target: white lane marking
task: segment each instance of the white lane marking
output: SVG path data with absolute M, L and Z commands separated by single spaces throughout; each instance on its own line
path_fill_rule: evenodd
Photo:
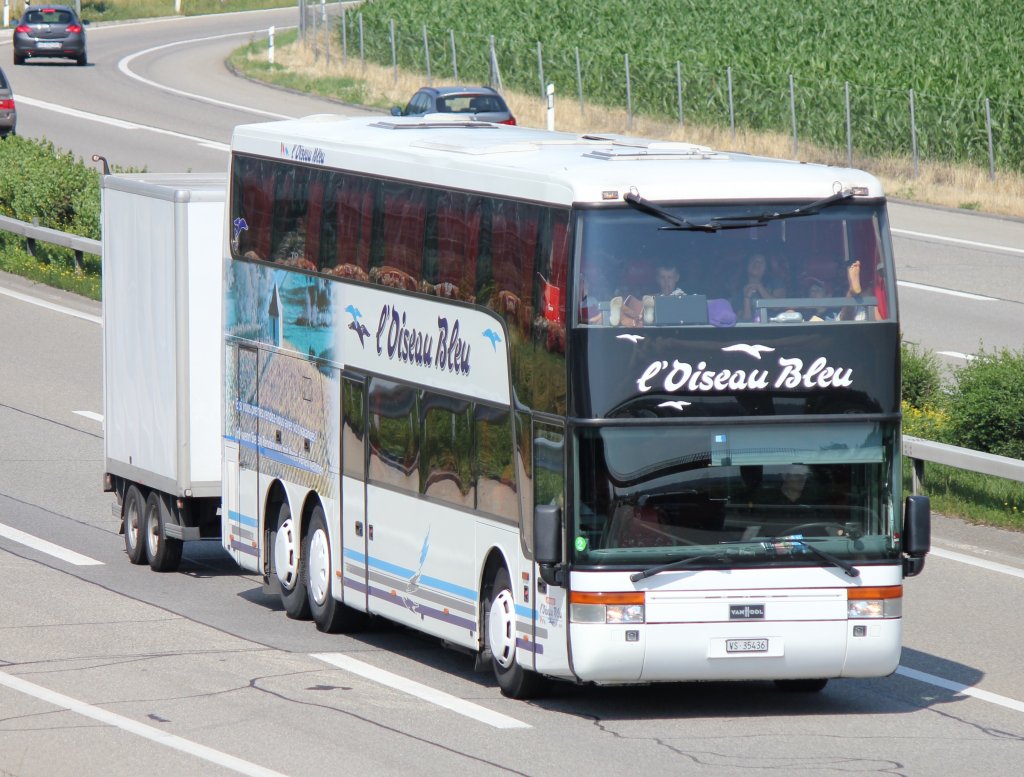
M 996 298 L 965 292 L 958 291 L 917 283 L 906 281 L 897 281 L 898 286 L 931 292 L 945 294 L 962 298 L 979 301 L 996 301 Z
M 73 413 L 97 422 L 102 423 L 104 419 L 102 414 L 97 413 L 92 411 L 78 410 L 74 410 Z
M 53 303 L 15 291 L 0 287 L 0 295 L 8 296 L 17 300 L 38 306 L 98 324 L 102 324 L 102 318 Z
M 120 715 L 75 699 L 0 671 L 0 684 L 50 704 L 120 729 L 124 731 L 250 777 L 286 777 L 281 773 L 169 733 Z
M 156 89 L 221 107 L 281 119 L 293 118 L 292 116 L 258 109 L 251 106 L 240 105 L 201 95 L 167 86 L 143 77 L 133 72 L 128 66 L 134 59 L 153 52 L 172 47 L 228 38 L 268 32 L 266 28 L 261 29 L 230 33 L 202 38 L 196 38 L 168 43 L 146 49 L 127 56 L 121 59 L 118 64 L 118 69 L 128 77 L 138 81 Z M 278 27 L 277 29 L 292 29 L 293 27 Z
M 1014 567 L 953 551 L 933 547 L 929 553 L 940 557 L 992 571 L 1024 579 L 1024 569 Z
M 983 243 L 981 242 L 907 230 L 891 228 L 891 233 L 895 235 L 899 235 L 951 243 L 985 249 L 989 249 L 1024 255 L 1024 249 L 1016 248 L 1002 245 Z
M 319 653 L 311 656 L 349 672 L 445 708 L 474 720 L 502 729 L 531 728 L 529 724 L 493 711 L 489 709 L 378 668 L 339 653 Z
M 88 557 L 6 525 L 0 523 L 0 537 L 4 537 L 77 566 L 86 566 L 103 565 L 103 562 Z
M 1024 712 L 1024 702 L 959 683 L 937 676 L 911 669 L 901 665 L 895 670 L 897 674 L 961 694 L 1011 709 L 1020 712 Z
M 101 123 L 128 130 L 142 130 L 150 132 L 193 142 L 218 150 L 229 151 L 229 145 L 208 139 L 151 126 L 139 124 L 79 110 L 20 95 L 16 98 L 20 104 L 24 104 L 90 121 Z

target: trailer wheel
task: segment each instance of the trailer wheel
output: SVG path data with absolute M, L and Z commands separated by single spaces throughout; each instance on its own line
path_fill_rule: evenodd
M 365 624 L 365 614 L 336 601 L 331 592 L 333 574 L 328 531 L 323 509 L 318 505 L 313 510 L 304 544 L 304 554 L 307 571 L 307 590 L 310 610 L 314 623 L 320 632 L 335 633 L 355 631 Z
M 162 496 L 153 490 L 146 499 L 144 517 L 146 548 L 151 569 L 157 572 L 171 572 L 177 570 L 181 559 L 183 542 L 179 539 L 167 537 L 165 528 L 170 518 L 168 508 Z
M 492 586 L 484 598 L 484 630 L 487 646 L 491 653 L 492 667 L 502 695 L 518 699 L 530 699 L 542 694 L 546 687 L 546 681 L 538 674 L 523 667 L 516 662 L 517 647 L 515 604 L 509 573 L 504 567 L 500 567 L 494 577 Z
M 302 541 L 299 523 L 293 519 L 289 504 L 286 502 L 281 504 L 278 514 L 277 528 L 271 535 L 273 572 L 277 577 L 281 589 L 280 598 L 286 614 L 289 618 L 301 620 L 309 619 L 310 612 L 305 583 L 305 560 L 302 553 Z
M 140 489 L 135 485 L 130 485 L 125 494 L 122 513 L 123 517 L 123 528 L 125 548 L 129 559 L 132 564 L 139 565 L 147 563 L 148 559 L 144 538 L 145 532 L 144 526 L 145 500 Z

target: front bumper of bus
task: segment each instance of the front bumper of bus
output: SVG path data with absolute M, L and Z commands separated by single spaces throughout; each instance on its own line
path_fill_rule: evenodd
M 570 608 L 570 638 L 573 672 L 580 681 L 603 684 L 703 680 L 750 680 L 887 676 L 895 671 L 899 660 L 902 637 L 902 588 L 898 585 L 864 587 L 698 590 L 658 590 L 616 596 L 603 605 L 595 604 L 596 594 L 578 594 Z M 605 607 L 604 620 L 599 607 Z

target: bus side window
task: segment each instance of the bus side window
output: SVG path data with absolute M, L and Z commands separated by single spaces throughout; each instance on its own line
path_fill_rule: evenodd
M 480 404 L 476 406 L 474 416 L 476 447 L 477 485 L 477 509 L 518 522 L 519 509 L 515 475 L 513 467 L 513 446 L 511 416 L 509 410 Z
M 383 250 L 382 265 L 371 270 L 370 279 L 380 284 L 410 291 L 419 291 L 422 278 L 421 260 L 424 255 L 427 190 L 421 187 L 398 184 L 384 184 L 382 243 Z
M 368 478 L 372 481 L 392 486 L 407 492 L 418 493 L 420 489 L 419 477 L 420 433 L 418 414 L 418 393 L 415 388 L 375 377 L 371 382 L 369 391 L 371 427 L 369 431 L 370 455 Z
M 479 199 L 462 194 L 443 192 L 438 196 L 435 216 L 437 251 L 436 276 L 430 279 L 433 293 L 437 295 L 471 302 L 475 301 L 476 261 L 479 250 L 482 208 Z
M 424 390 L 421 394 L 420 409 L 422 417 L 421 450 L 421 486 L 420 491 L 423 495 L 471 510 L 475 504 L 475 485 L 473 481 L 472 446 L 472 422 L 471 405 L 468 401 Z
M 534 288 L 534 263 L 539 227 L 537 206 L 499 200 L 495 200 L 492 213 L 491 247 L 492 271 L 494 282 L 494 297 L 489 303 L 491 307 L 524 330 L 533 314 L 527 295 Z

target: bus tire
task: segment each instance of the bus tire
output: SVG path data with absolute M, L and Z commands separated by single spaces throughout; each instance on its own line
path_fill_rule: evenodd
M 156 572 L 174 572 L 179 566 L 182 554 L 182 540 L 167 537 L 165 528 L 169 518 L 169 511 L 161 495 L 155 491 L 151 491 L 146 499 L 144 516 L 146 551 L 151 569 Z
M 133 484 L 127 490 L 124 497 L 122 516 L 125 548 L 129 559 L 132 564 L 139 565 L 146 564 L 148 560 L 146 548 L 144 518 L 146 506 L 146 501 L 139 487 Z
M 828 682 L 828 678 L 813 678 L 811 679 L 774 680 L 774 682 L 777 688 L 781 691 L 789 693 L 814 693 L 819 692 L 825 688 Z
M 361 627 L 365 619 L 361 613 L 345 605 L 334 598 L 331 591 L 333 572 L 329 538 L 325 515 L 322 507 L 317 505 L 312 512 L 307 533 L 303 542 L 305 565 L 307 571 L 306 588 L 311 616 L 318 630 L 327 633 L 337 633 L 353 631 Z
M 502 566 L 496 572 L 491 586 L 484 599 L 484 631 L 487 648 L 490 652 L 493 672 L 503 696 L 518 699 L 530 699 L 542 694 L 546 683 L 540 675 L 521 666 L 516 660 L 517 648 L 515 604 L 509 572 Z
M 289 504 L 285 502 L 280 505 L 275 532 L 271 533 L 270 543 L 272 550 L 272 574 L 276 574 L 280 587 L 280 600 L 287 617 L 298 620 L 308 620 L 310 616 L 309 604 L 305 584 L 305 567 L 299 523 L 293 519 Z

